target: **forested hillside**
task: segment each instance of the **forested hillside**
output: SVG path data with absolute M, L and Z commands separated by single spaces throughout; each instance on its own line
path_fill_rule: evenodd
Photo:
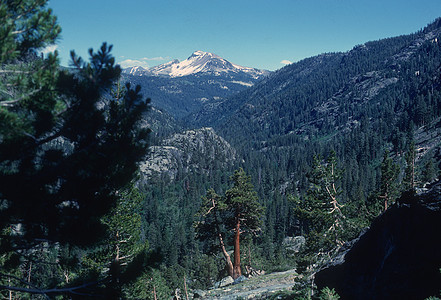
M 384 210 L 382 182 L 391 179 L 394 187 L 388 205 L 408 186 L 406 182 L 410 165 L 414 165 L 415 187 L 420 187 L 437 177 L 440 160 L 440 119 L 441 55 L 440 50 L 441 21 L 437 20 L 417 33 L 383 40 L 368 42 L 345 53 L 329 53 L 306 59 L 283 68 L 254 86 L 214 105 L 207 105 L 199 112 L 186 119 L 188 127 L 211 126 L 237 150 L 236 166 L 242 166 L 251 176 L 261 202 L 266 208 L 262 233 L 251 243 L 254 266 L 268 270 L 292 266 L 283 243 L 286 237 L 305 234 L 310 230 L 301 219 L 302 205 L 311 193 L 312 174 L 315 167 L 325 164 L 333 149 L 336 154 L 335 161 L 342 174 L 335 180 L 339 187 L 337 194 L 340 203 L 345 206 L 347 217 L 356 220 L 357 226 L 347 231 L 346 239 L 353 237 L 376 216 Z M 183 203 L 195 203 L 208 187 L 224 193 L 226 179 L 232 171 L 226 168 L 201 179 L 200 174 L 183 173 L 185 180 L 162 185 L 162 195 L 176 200 L 176 214 L 168 220 L 180 220 L 191 217 L 197 205 L 191 209 Z M 199 249 L 196 243 L 190 247 L 187 243 L 193 240 L 190 228 L 186 242 L 173 240 L 171 248 L 177 248 L 184 261 L 189 249 Z M 180 229 L 170 223 L 168 229 L 181 237 Z M 392 178 L 385 178 L 387 164 L 391 164 Z M 415 160 L 409 161 L 409 153 L 416 153 Z M 181 218 L 185 209 L 189 209 L 186 218 Z M 195 187 L 186 191 L 185 186 Z
M 198 123 L 212 126 L 234 146 L 242 150 L 250 171 L 258 178 L 269 176 L 278 176 L 276 181 L 283 182 L 289 179 L 297 183 L 300 190 L 305 189 L 304 180 L 314 154 L 327 154 L 331 148 L 336 151 L 344 169 L 343 186 L 344 197 L 354 200 L 361 195 L 366 198 L 378 185 L 378 168 L 385 149 L 390 149 L 398 158 L 405 152 L 410 141 L 418 137 L 413 135 L 418 128 L 435 124 L 440 112 L 441 61 L 439 40 L 441 31 L 441 20 L 437 21 L 415 34 L 366 43 L 346 53 L 323 54 L 283 68 L 257 85 L 223 102 L 214 109 L 210 107 L 195 116 Z M 422 143 L 418 148 L 428 150 Z M 430 144 L 431 150 L 436 145 Z

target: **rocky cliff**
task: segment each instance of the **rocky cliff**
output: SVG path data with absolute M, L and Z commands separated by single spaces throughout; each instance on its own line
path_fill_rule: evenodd
M 430 296 L 439 295 L 441 288 L 441 235 L 439 231 L 441 227 L 441 183 L 437 182 L 427 190 L 418 195 L 403 195 L 393 206 L 374 221 L 369 229 L 354 242 L 353 246 L 316 274 L 315 281 L 319 289 L 327 286 L 336 290 L 342 299 L 424 299 Z
M 175 179 L 179 172 L 188 173 L 189 171 L 207 174 L 211 171 L 225 168 L 232 165 L 236 159 L 236 150 L 229 145 L 222 137 L 218 136 L 212 128 L 202 128 L 194 130 L 188 130 L 181 133 L 174 134 L 170 137 L 162 141 L 160 146 L 151 146 L 149 154 L 145 162 L 141 164 L 140 168 L 143 175 L 148 178 L 155 174 L 169 176 L 171 180 Z

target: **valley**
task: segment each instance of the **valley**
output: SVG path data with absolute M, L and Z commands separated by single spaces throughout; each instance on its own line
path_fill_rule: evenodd
M 180 196 L 184 203 L 194 203 L 203 195 L 206 188 L 213 187 L 220 191 L 225 190 L 226 175 L 239 165 L 249 172 L 260 198 L 266 209 L 263 235 L 256 239 L 255 251 L 262 260 L 262 267 L 271 270 L 263 262 L 267 259 L 277 264 L 289 264 L 285 259 L 277 260 L 276 256 L 286 257 L 280 245 L 283 237 L 299 235 L 304 230 L 293 212 L 295 204 L 287 199 L 293 195 L 302 196 L 309 186 L 308 179 L 314 155 L 326 155 L 332 150 L 336 152 L 339 166 L 343 171 L 340 183 L 340 198 L 343 203 L 358 203 L 351 213 L 360 216 L 360 210 L 379 211 L 374 196 L 381 183 L 381 166 L 384 150 L 390 150 L 395 162 L 401 169 L 399 175 L 400 181 L 404 181 L 406 161 L 404 157 L 411 139 L 415 142 L 417 150 L 416 161 L 421 187 L 428 178 L 423 180 L 427 165 L 435 165 L 437 170 L 440 162 L 439 121 L 439 88 L 441 87 L 439 46 L 437 39 L 441 32 L 438 20 L 418 33 L 368 43 L 358 46 L 346 53 L 332 53 L 310 58 L 288 66 L 265 77 L 251 87 L 213 103 L 204 103 L 200 109 L 180 120 L 185 128 L 209 127 L 230 145 L 208 145 L 220 153 L 232 147 L 236 154 L 227 156 L 233 158 L 230 166 L 223 165 L 221 156 L 199 154 L 195 155 L 208 163 L 207 173 L 199 169 L 195 173 L 198 163 L 191 163 L 186 159 L 181 159 L 181 175 L 176 176 L 169 184 L 185 187 L 185 194 Z M 369 224 L 368 218 L 359 220 L 360 229 Z M 175 240 L 176 248 L 186 247 Z M 177 252 L 175 261 L 182 260 Z M 193 153 L 187 148 L 182 148 L 187 153 Z M 187 219 L 195 212 L 190 210 Z M 174 204 L 184 209 L 178 201 Z

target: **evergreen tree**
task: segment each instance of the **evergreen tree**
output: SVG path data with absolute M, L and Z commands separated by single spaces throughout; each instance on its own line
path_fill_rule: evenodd
M 50 131 L 51 126 L 54 126 L 56 114 L 62 112 L 64 104 L 62 100 L 54 97 L 58 72 L 57 53 L 51 54 L 45 59 L 38 59 L 37 52 L 42 48 L 52 44 L 55 42 L 61 30 L 50 10 L 45 7 L 47 1 L 42 0 L 36 1 L 29 0 L 23 1 L 0 1 L 0 64 L 1 68 L 0 87 L 0 142 L 18 143 L 20 138 L 41 135 L 45 132 Z
M 339 198 L 341 194 L 340 183 L 340 179 L 342 175 L 342 171 L 337 165 L 336 153 L 332 151 L 325 162 L 320 157 L 315 155 L 312 169 L 308 177 L 311 185 L 306 195 L 303 199 L 296 197 L 291 198 L 295 202 L 294 212 L 301 224 L 303 232 L 307 234 L 309 247 L 312 252 L 318 251 L 322 251 L 326 252 L 335 247 L 343 243 L 342 234 L 346 221 L 346 217 L 342 210 L 343 206 L 340 202 Z
M 208 242 L 208 248 L 209 252 L 214 252 L 220 248 L 224 257 L 228 274 L 233 277 L 233 269 L 234 271 L 233 263 L 229 254 L 227 251 L 224 240 L 226 235 L 224 221 L 225 223 L 224 217 L 227 207 L 225 203 L 225 199 L 217 194 L 213 189 L 209 189 L 204 197 L 202 197 L 202 204 L 196 216 L 201 220 L 195 222 L 196 236 L 200 240 Z
M 72 255 L 72 251 L 84 250 L 95 245 L 106 236 L 106 226 L 100 219 L 113 207 L 119 197 L 117 193 L 130 183 L 147 148 L 148 129 L 141 126 L 139 121 L 148 107 L 148 102 L 142 99 L 139 88 L 132 89 L 128 84 L 123 98 L 107 100 L 106 95 L 113 82 L 119 78 L 121 70 L 110 53 L 112 47 L 104 43 L 98 52 L 90 51 L 90 62 L 85 62 L 72 52 L 72 62 L 75 72 L 60 70 L 55 53 L 41 59 L 37 54 L 40 49 L 54 42 L 61 31 L 45 0 L 22 0 L 17 1 L 2 1 L 0 5 L 0 57 L 2 78 L 0 86 L 0 250 L 1 264 L 0 285 L 2 289 L 47 295 L 64 293 L 90 295 L 95 294 L 95 287 L 101 283 L 97 278 L 84 278 L 75 282 L 55 275 L 48 280 L 35 284 L 36 276 L 30 276 L 30 281 L 24 280 L 22 275 L 16 277 L 16 270 L 32 263 L 32 270 L 37 269 L 37 264 L 44 266 L 54 264 L 60 270 L 73 270 L 78 267 L 78 255 Z M 34 259 L 34 255 L 40 247 L 46 251 L 41 260 Z M 81 269 L 75 272 L 81 276 Z
M 398 186 L 397 182 L 399 171 L 399 166 L 393 162 L 393 159 L 389 156 L 389 152 L 387 149 L 384 153 L 383 160 L 381 166 L 381 175 L 380 188 L 378 198 L 384 201 L 384 211 L 388 209 L 389 205 L 395 200 L 398 195 Z
M 259 204 L 257 195 L 251 182 L 251 177 L 247 175 L 244 170 L 241 168 L 232 175 L 231 180 L 234 186 L 225 192 L 225 203 L 230 213 L 227 223 L 234 233 L 234 239 L 233 243 L 234 247 L 234 261 L 233 278 L 235 279 L 241 276 L 240 243 L 240 237 L 242 233 L 255 233 L 261 229 L 263 209 L 261 205 Z
M 221 197 L 212 190 L 208 191 L 207 196 L 203 198 L 203 203 L 199 211 L 198 215 L 202 220 L 194 223 L 200 240 L 216 240 L 226 260 L 227 271 L 229 275 L 236 279 L 241 276 L 242 272 L 241 267 L 240 240 L 241 234 L 251 233 L 255 233 L 261 230 L 263 207 L 259 204 L 257 195 L 251 182 L 251 177 L 247 175 L 241 167 L 232 175 L 230 179 L 233 183 L 232 187 L 226 191 L 225 196 Z M 226 250 L 225 237 L 228 232 L 233 232 L 234 263 Z
M 110 278 L 107 285 L 106 297 L 119 298 L 127 291 L 127 284 L 135 280 L 137 275 L 141 275 L 144 265 L 144 259 L 148 245 L 142 235 L 141 211 L 143 198 L 141 193 L 133 184 L 126 190 L 118 192 L 118 199 L 115 207 L 107 214 L 102 218 L 102 222 L 107 228 L 107 237 L 98 244 L 95 249 L 82 258 L 82 264 L 91 272 L 96 272 Z
M 429 158 L 431 159 L 428 159 L 424 166 L 424 169 L 422 173 L 424 182 L 432 182 L 437 176 L 437 171 L 435 165 L 433 161 L 433 158 Z
M 406 164 L 405 172 L 403 180 L 404 189 L 407 191 L 412 191 L 415 189 L 416 185 L 416 157 L 415 142 L 412 140 L 407 151 L 405 156 Z

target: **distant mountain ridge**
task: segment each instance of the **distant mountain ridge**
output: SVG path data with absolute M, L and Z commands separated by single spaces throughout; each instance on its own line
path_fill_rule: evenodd
M 269 74 L 270 71 L 236 65 L 221 57 L 215 54 L 198 50 L 198 51 L 193 52 L 191 56 L 182 62 L 176 59 L 166 63 L 146 69 L 140 66 L 136 66 L 124 69 L 122 73 L 138 76 L 156 76 L 181 77 L 201 73 L 208 73 L 216 75 L 219 75 L 223 73 L 243 73 L 247 74 L 253 78 L 258 79 Z
M 256 83 L 269 75 L 270 71 L 262 70 L 246 67 L 239 66 L 228 61 L 215 54 L 202 51 L 195 51 L 189 58 L 181 62 L 174 60 L 167 63 L 146 69 L 139 66 L 130 68 L 124 69 L 122 74 L 125 81 L 141 86 L 146 95 L 152 99 L 152 105 L 159 109 L 166 111 L 174 117 L 179 119 L 199 110 L 204 103 L 214 104 L 227 98 L 243 90 L 252 86 Z

